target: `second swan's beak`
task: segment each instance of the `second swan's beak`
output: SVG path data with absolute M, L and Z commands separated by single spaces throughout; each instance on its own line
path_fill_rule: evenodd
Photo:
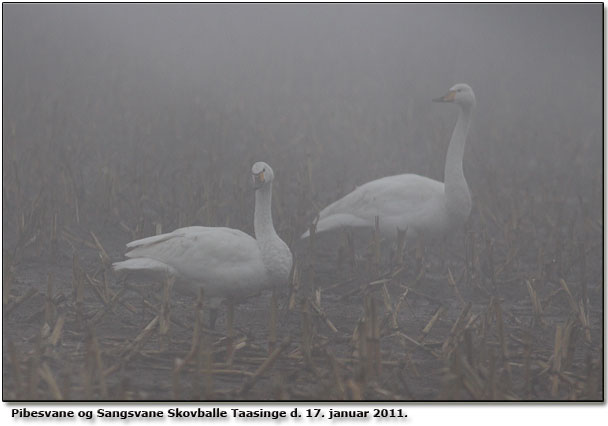
M 263 186 L 265 182 L 264 177 L 264 172 L 261 172 L 257 174 L 252 174 L 253 186 L 254 190 L 256 190 Z
M 456 93 L 455 91 L 449 91 L 447 94 L 441 97 L 433 99 L 432 101 L 435 102 L 453 102 L 455 97 Z

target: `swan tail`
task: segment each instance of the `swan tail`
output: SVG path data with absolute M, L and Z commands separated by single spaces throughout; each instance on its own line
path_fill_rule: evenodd
M 172 233 L 166 233 L 168 234 L 163 234 L 144 238 L 132 241 L 126 244 L 126 248 L 134 248 L 154 244 L 168 240 L 176 236 Z
M 159 272 L 169 274 L 175 274 L 174 268 L 162 262 L 148 258 L 135 258 L 113 263 L 112 266 L 115 272 L 134 272 L 138 271 L 143 272 Z

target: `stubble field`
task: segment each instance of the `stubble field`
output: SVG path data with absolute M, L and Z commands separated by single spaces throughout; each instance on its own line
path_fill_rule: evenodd
M 94 55 L 84 47 L 41 61 L 53 42 L 20 45 L 8 39 L 4 59 L 21 58 L 5 68 L 3 135 L 3 398 L 7 400 L 242 400 L 366 399 L 375 400 L 602 400 L 603 314 L 603 190 L 601 109 L 573 118 L 565 105 L 541 109 L 552 101 L 550 84 L 540 89 L 535 101 L 519 104 L 515 85 L 469 81 L 479 97 L 463 164 L 473 199 L 473 211 L 466 226 L 441 243 L 408 246 L 383 239 L 372 230 L 338 231 L 298 240 L 321 208 L 368 180 L 409 171 L 442 180 L 445 155 L 457 109 L 429 102 L 457 81 L 429 76 L 420 85 L 403 75 L 404 86 L 391 85 L 398 78 L 360 85 L 357 72 L 326 91 L 322 78 L 263 80 L 260 88 L 237 90 L 234 75 L 214 76 L 221 88 L 154 75 L 146 75 L 142 63 L 112 56 L 108 45 L 88 43 L 103 55 Z M 295 267 L 289 282 L 273 296 L 269 291 L 237 307 L 231 344 L 223 308 L 214 331 L 208 329 L 206 300 L 170 291 L 166 282 L 138 283 L 116 277 L 110 263 L 123 259 L 126 242 L 189 225 L 228 226 L 253 234 L 253 191 L 250 185 L 250 166 L 261 159 L 274 168 L 273 213 L 275 228 L 294 253 Z M 601 97 L 583 74 L 573 83 L 581 97 L 601 106 Z M 280 76 L 298 71 L 285 65 Z

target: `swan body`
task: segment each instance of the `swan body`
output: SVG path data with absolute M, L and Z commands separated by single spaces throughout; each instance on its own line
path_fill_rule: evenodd
M 440 102 L 452 102 L 460 105 L 460 113 L 450 141 L 445 167 L 445 184 L 429 178 L 413 174 L 404 174 L 386 177 L 366 183 L 322 210 L 319 214 L 315 232 L 323 232 L 338 228 L 361 227 L 375 227 L 375 217 L 379 217 L 379 231 L 387 237 L 395 237 L 398 230 L 406 230 L 408 239 L 425 238 L 432 238 L 443 235 L 465 223 L 471 211 L 471 197 L 462 169 L 462 162 L 467 134 L 475 99 L 472 89 L 467 84 L 457 84 L 451 88 L 445 96 L 434 100 Z M 309 237 L 309 230 L 300 237 L 305 238 Z
M 252 172 L 254 183 L 256 189 L 254 221 L 255 239 L 242 231 L 229 228 L 193 226 L 178 229 L 173 232 L 136 240 L 127 244 L 128 251 L 125 256 L 130 259 L 112 264 L 116 271 L 127 271 L 144 275 L 162 277 L 171 276 L 176 278 L 176 286 L 195 295 L 202 286 L 206 296 L 236 299 L 255 295 L 263 289 L 286 283 L 292 266 L 292 255 L 290 249 L 277 235 L 273 225 L 271 213 L 271 188 L 274 175 L 272 169 L 266 163 L 258 162 L 253 165 Z

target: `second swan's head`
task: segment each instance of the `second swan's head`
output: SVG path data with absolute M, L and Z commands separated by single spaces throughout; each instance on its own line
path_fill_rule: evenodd
M 256 162 L 252 167 L 252 176 L 254 189 L 257 190 L 265 186 L 270 185 L 274 178 L 274 174 L 272 168 L 267 164 L 263 162 Z
M 450 102 L 458 104 L 462 106 L 467 106 L 471 107 L 475 106 L 476 101 L 475 99 L 475 95 L 472 89 L 469 85 L 463 83 L 459 83 L 450 88 L 447 94 L 439 98 L 433 99 L 433 101 L 438 102 Z

